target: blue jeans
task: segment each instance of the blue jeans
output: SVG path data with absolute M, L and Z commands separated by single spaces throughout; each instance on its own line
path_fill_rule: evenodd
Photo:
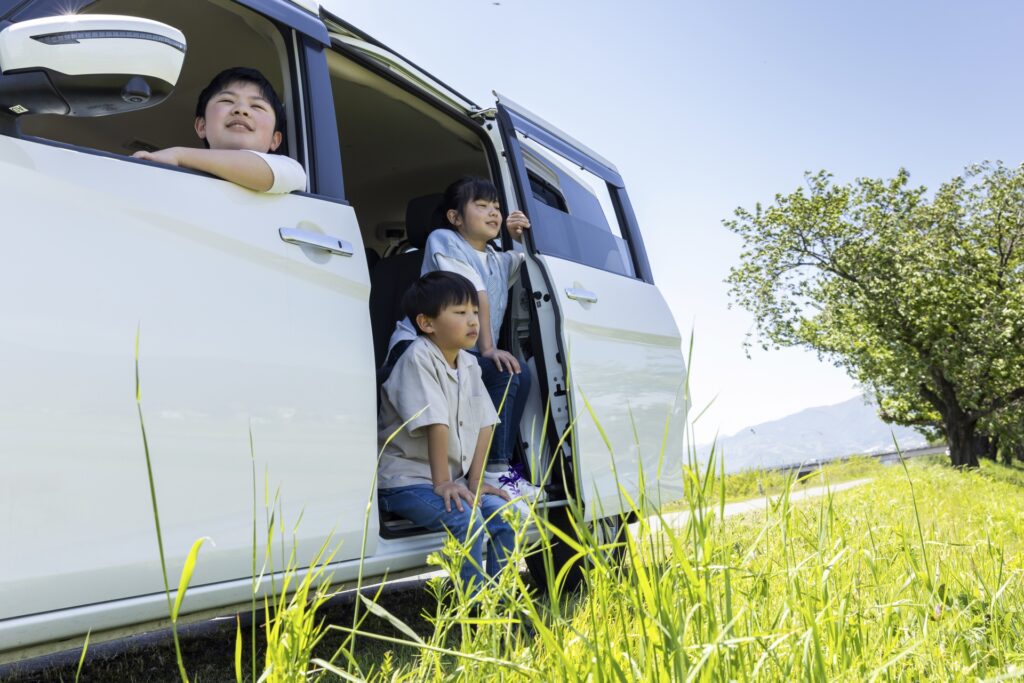
M 487 581 L 487 575 L 494 576 L 504 567 L 515 544 L 515 534 L 511 527 L 502 519 L 499 510 L 509 504 L 498 496 L 488 494 L 481 496 L 481 507 L 474 507 L 464 500 L 462 513 L 453 503 L 451 513 L 445 510 L 444 500 L 433 491 L 433 487 L 429 483 L 378 490 L 381 510 L 398 515 L 432 531 L 447 530 L 456 540 L 467 545 L 470 557 L 461 564 L 460 576 L 468 591 L 473 594 Z M 484 573 L 483 550 L 485 535 L 488 539 L 486 573 Z
M 496 426 L 486 464 L 493 469 L 496 465 L 504 468 L 509 465 L 514 449 L 519 428 L 528 398 L 532 380 L 529 369 L 522 357 L 518 358 L 521 371 L 519 374 L 499 370 L 493 361 L 482 356 L 475 350 L 471 351 L 479 362 L 482 373 L 482 380 L 491 398 L 496 410 L 505 402 L 499 414 L 501 422 Z

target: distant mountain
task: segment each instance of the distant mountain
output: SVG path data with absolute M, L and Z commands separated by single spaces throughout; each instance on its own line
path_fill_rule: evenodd
M 893 435 L 901 448 L 913 448 L 926 445 L 927 439 L 912 429 L 886 424 L 877 415 L 876 407 L 863 397 L 856 397 L 840 404 L 807 409 L 781 419 L 745 428 L 733 435 L 718 439 L 717 452 L 725 458 L 725 466 L 728 471 L 799 463 L 815 459 L 824 460 L 859 453 L 885 452 L 893 450 Z M 706 457 L 711 447 L 706 445 L 698 450 Z

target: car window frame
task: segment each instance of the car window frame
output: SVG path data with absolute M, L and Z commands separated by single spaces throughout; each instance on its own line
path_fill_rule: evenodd
M 499 100 L 496 115 L 506 149 L 509 153 L 509 162 L 515 182 L 519 190 L 520 201 L 529 206 L 531 202 L 538 201 L 533 197 L 522 147 L 517 137 L 520 133 L 559 156 L 604 180 L 607 185 L 623 241 L 629 250 L 635 275 L 629 279 L 636 279 L 654 285 L 654 280 L 640 229 L 621 175 L 613 167 L 583 150 L 556 133 L 549 130 L 503 102 Z M 592 267 L 624 277 L 631 276 L 593 265 L 584 261 L 574 260 L 586 266 Z M 552 254 L 552 258 L 567 258 L 557 254 Z M 536 249 L 538 254 L 544 255 L 543 251 Z

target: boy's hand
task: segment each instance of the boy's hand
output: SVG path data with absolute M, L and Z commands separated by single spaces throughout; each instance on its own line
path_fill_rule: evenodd
M 131 157 L 174 166 L 180 166 L 182 154 L 181 151 L 184 148 L 176 147 L 172 147 L 154 151 L 137 151 Z
M 481 356 L 492 360 L 499 371 L 513 372 L 519 375 L 520 371 L 519 363 L 514 355 L 509 352 L 500 350 L 495 347 L 485 351 L 481 352 Z
M 504 490 L 485 483 L 480 488 L 480 495 L 489 494 L 498 496 L 507 501 L 511 501 L 511 498 L 508 492 Z
M 522 211 L 514 211 L 506 218 L 506 225 L 513 239 L 520 241 L 524 230 L 531 228 L 529 220 Z
M 507 501 L 511 501 L 511 498 L 507 491 L 490 485 L 486 483 L 481 483 L 473 481 L 469 481 L 469 488 L 474 494 L 479 493 L 480 498 L 481 497 L 486 494 L 496 495 Z M 475 503 L 479 506 L 480 504 L 479 497 Z
M 473 493 L 463 484 L 449 480 L 441 483 L 434 486 L 434 493 L 439 496 L 444 500 L 446 511 L 451 512 L 453 500 L 458 511 L 463 513 L 463 499 L 471 506 L 475 503 Z

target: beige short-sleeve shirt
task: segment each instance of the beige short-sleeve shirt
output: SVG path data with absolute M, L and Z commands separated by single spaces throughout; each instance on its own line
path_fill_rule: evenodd
M 381 389 L 381 409 L 378 421 L 378 442 L 383 449 L 378 470 L 378 488 L 392 488 L 417 484 L 432 484 L 425 427 L 435 424 L 449 425 L 448 460 L 451 479 L 455 481 L 468 473 L 473 457 L 480 429 L 498 423 L 496 411 L 483 383 L 478 362 L 472 354 L 460 350 L 457 360 L 458 369 L 450 367 L 438 347 L 426 337 L 420 336 L 406 349 Z

